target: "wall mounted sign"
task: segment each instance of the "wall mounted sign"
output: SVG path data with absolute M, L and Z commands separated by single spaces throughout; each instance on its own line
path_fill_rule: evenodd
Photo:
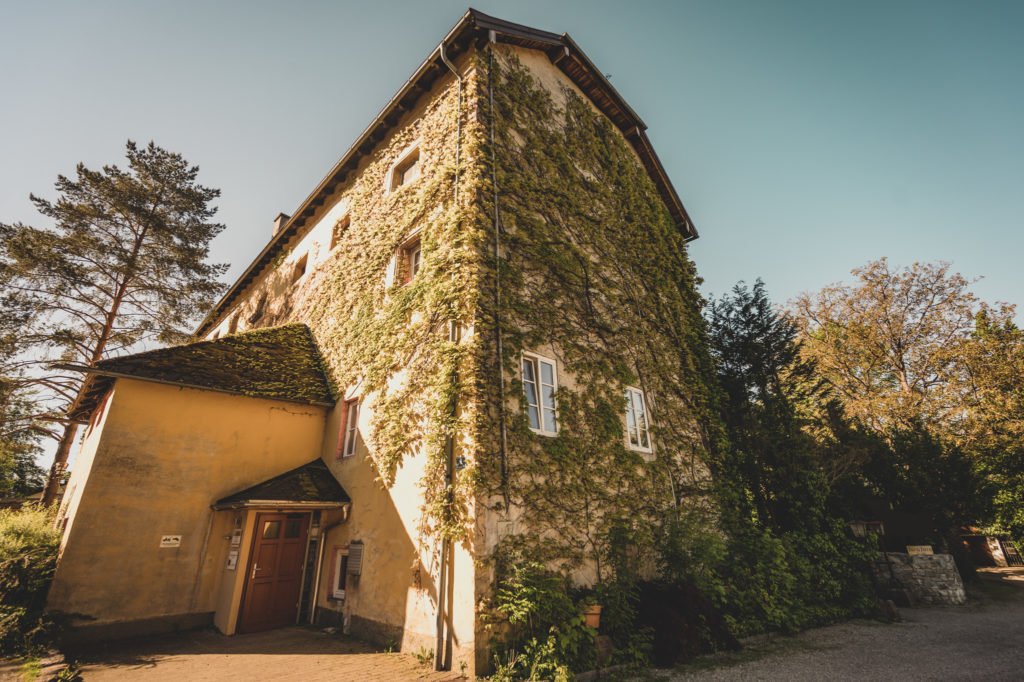
M 911 556 L 931 555 L 935 554 L 931 545 L 917 546 L 912 545 L 907 547 L 907 554 Z
M 160 548 L 175 548 L 180 547 L 182 536 L 180 535 L 162 535 L 160 542 Z
M 228 570 L 235 570 L 237 565 L 239 551 L 235 550 L 231 550 L 228 555 L 225 568 Z

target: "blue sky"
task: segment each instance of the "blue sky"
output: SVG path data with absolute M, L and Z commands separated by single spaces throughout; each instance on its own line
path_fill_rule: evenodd
M 572 35 L 649 125 L 649 134 L 702 236 L 690 249 L 709 293 L 720 294 L 738 280 L 763 277 L 776 302 L 848 277 L 849 269 L 885 255 L 898 264 L 944 258 L 967 276 L 985 278 L 975 286 L 982 298 L 1024 304 L 1024 86 L 1024 3 L 818 1 L 561 2 L 479 0 L 474 7 L 502 18 Z M 56 173 L 71 173 L 79 159 L 92 166 L 121 161 L 125 139 L 153 140 L 200 165 L 202 183 L 223 189 L 219 216 L 228 228 L 214 244 L 214 256 L 238 275 L 268 240 L 274 215 L 294 209 L 465 10 L 462 2 L 160 2 L 4 2 L 0 13 L 0 221 L 36 221 L 28 192 L 51 196 Z

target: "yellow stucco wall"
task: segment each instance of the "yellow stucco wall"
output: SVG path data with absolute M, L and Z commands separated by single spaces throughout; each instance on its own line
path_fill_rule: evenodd
M 322 456 L 353 500 L 350 518 L 330 532 L 322 565 L 325 587 L 319 592 L 318 606 L 340 612 L 346 627 L 355 633 L 394 641 L 403 651 L 436 651 L 438 589 L 440 550 L 433 542 L 422 542 L 419 533 L 423 497 L 420 483 L 424 475 L 425 456 L 413 455 L 405 458 L 392 487 L 386 487 L 377 479 L 364 434 L 372 433 L 374 396 L 361 396 L 359 423 L 360 434 L 355 455 L 343 458 L 337 456 L 343 402 L 328 415 Z M 475 569 L 471 547 L 459 545 L 452 549 L 450 593 L 445 600 L 454 646 L 454 670 L 462 660 L 472 670 L 475 626 Z M 331 572 L 335 547 L 350 545 L 353 541 L 362 541 L 364 548 L 363 570 L 361 577 L 349 579 L 344 602 L 332 599 L 326 585 Z
M 76 497 L 63 541 L 61 557 L 49 599 L 49 608 L 90 616 L 98 623 L 213 611 L 225 602 L 219 591 L 225 574 L 232 581 L 245 570 L 241 559 L 237 571 L 223 571 L 234 520 L 231 512 L 213 512 L 209 506 L 218 499 L 315 459 L 320 451 L 325 417 L 323 408 L 236 396 L 120 378 L 115 384 L 103 425 L 88 436 L 82 454 L 76 462 L 70 483 L 76 485 Z M 160 548 L 161 535 L 181 535 L 180 548 Z

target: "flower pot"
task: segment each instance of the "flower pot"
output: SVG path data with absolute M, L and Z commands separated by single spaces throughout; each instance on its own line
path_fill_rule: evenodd
M 600 624 L 600 616 L 602 608 L 600 604 L 593 604 L 587 606 L 584 610 L 583 614 L 585 619 L 586 626 L 594 629 L 598 629 Z

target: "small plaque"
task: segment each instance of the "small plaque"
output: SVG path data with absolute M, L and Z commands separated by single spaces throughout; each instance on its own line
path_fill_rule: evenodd
M 180 535 L 162 535 L 160 542 L 160 548 L 175 548 L 180 547 L 182 536 Z
M 236 547 L 240 546 L 241 541 L 242 531 L 240 528 L 236 528 L 233 532 L 231 538 L 231 546 Z
M 911 546 L 907 546 L 907 554 L 911 556 L 931 555 L 935 554 L 931 545 L 913 545 Z
M 237 565 L 239 551 L 235 550 L 231 550 L 228 555 L 225 568 L 228 570 L 235 570 Z

